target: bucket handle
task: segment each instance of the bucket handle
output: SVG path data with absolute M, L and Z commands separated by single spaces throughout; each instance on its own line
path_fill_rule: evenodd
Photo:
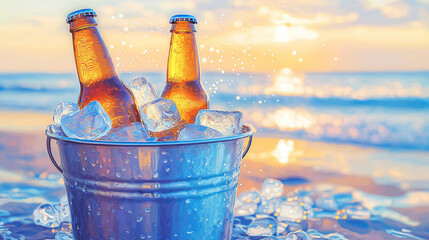
M 51 146 L 51 139 L 47 134 L 47 142 L 46 140 L 47 151 L 51 161 L 56 168 L 60 173 L 63 173 L 63 171 L 59 165 L 57 163 L 54 157 L 53 156 Z
M 248 152 L 250 148 L 252 143 L 253 135 L 250 135 L 248 143 L 245 149 L 243 155 L 242 153 L 242 158 L 244 158 Z

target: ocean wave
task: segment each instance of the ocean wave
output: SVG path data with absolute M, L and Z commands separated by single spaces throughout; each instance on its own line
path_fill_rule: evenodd
M 385 113 L 380 114 L 376 112 L 356 113 L 331 113 L 310 111 L 303 108 L 289 108 L 285 107 L 264 113 L 258 112 L 246 112 L 246 120 L 254 124 L 263 133 L 269 135 L 283 136 L 308 140 L 331 142 L 349 143 L 394 148 L 401 148 L 429 150 L 429 114 Z
M 77 90 L 73 87 L 50 86 L 49 87 L 31 86 L 18 86 L 20 85 L 12 86 L 4 86 L 0 85 L 0 91 L 7 91 L 24 92 L 22 93 L 29 92 L 38 92 L 42 93 L 55 92 L 76 92 L 79 90 Z

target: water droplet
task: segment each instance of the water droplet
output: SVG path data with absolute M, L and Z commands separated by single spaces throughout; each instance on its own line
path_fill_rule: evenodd
M 116 177 L 119 177 L 117 178 L 121 177 L 121 173 L 120 172 L 116 172 Z
M 123 207 L 125 206 L 121 205 L 118 207 L 122 210 L 125 208 Z
M 140 217 L 135 221 L 140 222 L 143 220 L 143 217 Z
M 149 213 L 151 210 L 150 208 L 146 207 L 145 210 L 145 212 Z

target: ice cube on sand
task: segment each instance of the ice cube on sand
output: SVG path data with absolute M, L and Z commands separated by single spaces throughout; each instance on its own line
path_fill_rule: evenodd
M 147 139 L 151 138 L 149 132 L 145 126 L 142 123 L 138 122 L 133 122 L 135 123 L 131 123 L 115 128 L 113 128 L 109 133 L 102 137 L 97 140 L 106 141 L 129 142 L 131 142 L 147 141 Z
M 87 106 L 71 115 L 67 115 L 61 118 L 61 127 L 64 132 L 68 137 L 86 140 L 93 140 L 105 135 L 111 130 L 112 124 L 111 119 L 102 107 L 98 101 L 93 101 L 87 105 Z
M 197 124 L 209 127 L 221 132 L 223 136 L 229 136 L 236 135 L 240 133 L 242 128 L 242 122 L 243 114 L 238 111 L 226 111 L 208 110 L 202 109 L 204 110 L 200 110 L 196 118 L 195 124 Z
M 243 203 L 260 203 L 261 200 L 260 195 L 258 191 L 256 191 L 250 190 L 252 191 L 247 191 L 240 194 L 237 198 L 237 200 Z
M 59 231 L 55 236 L 55 240 L 74 240 L 72 233 L 67 232 L 63 231 Z
M 71 217 L 70 208 L 67 196 L 63 196 L 60 201 L 60 202 L 54 205 L 53 206 L 58 210 L 60 217 L 60 222 L 71 222 Z
M 304 216 L 304 211 L 302 207 L 298 201 L 285 201 L 280 204 L 280 209 L 279 213 L 278 220 L 283 221 L 294 221 L 292 222 L 302 219 Z
M 64 116 L 72 114 L 77 111 L 78 111 L 78 105 L 75 103 L 67 102 L 63 102 L 59 104 L 58 104 L 54 112 L 53 118 L 53 122 L 58 125 L 62 124 L 61 123 L 61 118 Z
M 144 105 L 159 98 L 158 95 L 150 82 L 144 77 L 140 77 L 138 78 L 133 80 L 128 84 L 128 88 L 133 92 L 134 98 L 139 109 Z
M 186 124 L 182 130 L 181 130 L 177 139 L 179 141 L 195 140 L 202 139 L 206 139 L 220 137 L 223 135 L 218 131 L 213 129 L 205 126 L 194 124 Z
M 61 222 L 61 216 L 59 210 L 51 204 L 42 204 L 33 211 L 33 219 L 35 224 L 38 225 L 51 228 L 55 228 L 60 226 Z
M 284 185 L 280 180 L 268 178 L 264 180 L 261 191 L 261 195 L 264 199 L 268 200 L 273 198 L 280 197 L 283 193 Z
M 160 132 L 177 126 L 181 119 L 180 115 L 175 103 L 171 100 L 167 99 L 158 99 L 146 104 L 140 108 L 140 112 L 142 120 L 150 132 Z
M 239 201 L 237 201 L 235 202 L 234 211 L 234 216 L 246 216 L 255 214 L 256 210 L 258 206 L 257 203 L 253 202 L 249 203 L 243 203 Z
M 273 236 L 277 231 L 277 223 L 275 219 L 271 217 L 266 218 L 254 219 L 249 225 L 247 230 L 247 234 L 250 236 Z
M 299 231 L 293 232 L 289 232 L 286 236 L 286 240 L 311 240 L 310 236 L 305 232 L 300 230 Z

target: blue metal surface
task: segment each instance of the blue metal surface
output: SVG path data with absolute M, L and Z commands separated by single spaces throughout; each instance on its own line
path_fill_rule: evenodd
M 76 239 L 229 239 L 231 234 L 234 201 L 243 151 L 244 138 L 251 137 L 255 132 L 253 126 L 245 126 L 241 135 L 231 137 L 183 142 L 160 142 L 124 143 L 75 140 L 48 135 L 48 147 L 50 143 L 50 138 L 57 140 L 67 193 L 71 207 L 73 230 Z

